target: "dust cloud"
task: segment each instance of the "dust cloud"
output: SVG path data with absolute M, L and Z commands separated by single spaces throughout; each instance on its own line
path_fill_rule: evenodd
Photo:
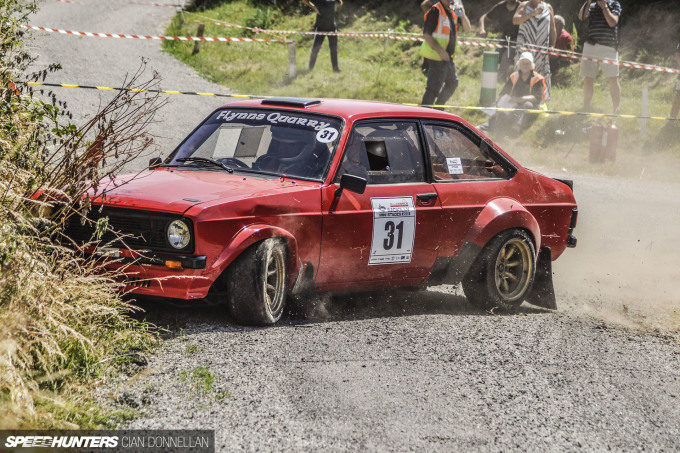
M 673 183 L 646 179 L 574 174 L 568 176 L 575 181 L 575 194 L 579 207 L 579 221 L 575 233 L 579 241 L 577 248 L 567 250 L 553 265 L 554 279 L 559 309 L 568 312 L 582 312 L 607 321 L 674 334 L 680 334 L 680 264 L 680 176 Z M 675 159 L 671 159 L 663 169 L 649 168 L 647 174 L 657 171 L 672 172 Z M 680 168 L 676 168 L 675 175 L 680 175 Z

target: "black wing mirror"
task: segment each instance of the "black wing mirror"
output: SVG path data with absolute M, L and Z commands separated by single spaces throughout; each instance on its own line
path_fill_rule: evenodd
M 339 197 L 344 189 L 360 194 L 364 193 L 367 183 L 366 179 L 362 177 L 346 173 L 341 177 L 340 182 L 340 187 L 336 191 L 334 196 Z
M 160 166 L 162 164 L 162 160 L 160 157 L 150 158 L 148 166 L 149 170 L 153 170 Z

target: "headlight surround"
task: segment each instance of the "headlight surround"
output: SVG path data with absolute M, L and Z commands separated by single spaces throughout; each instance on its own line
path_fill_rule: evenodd
M 176 249 L 184 249 L 191 243 L 191 230 L 185 221 L 177 219 L 179 220 L 174 220 L 168 224 L 166 231 L 166 237 L 171 246 Z

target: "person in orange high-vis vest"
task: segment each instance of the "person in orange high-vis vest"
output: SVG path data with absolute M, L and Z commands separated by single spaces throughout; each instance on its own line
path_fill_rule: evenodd
M 423 36 L 424 41 L 419 54 L 425 58 L 425 65 L 427 72 L 427 78 L 426 89 L 421 102 L 422 105 L 444 105 L 455 91 L 458 85 L 458 79 L 453 58 L 456 46 L 458 21 L 460 17 L 464 30 L 469 31 L 471 27 L 461 2 L 454 6 L 455 0 L 440 0 L 432 4 L 430 0 L 424 0 L 420 6 L 424 9 L 431 5 L 425 14 L 425 20 Z M 455 12 L 454 8 L 460 12 L 460 16 Z
M 534 60 L 531 52 L 525 52 L 520 55 L 519 64 L 519 70 L 511 74 L 501 93 L 496 105 L 503 108 L 528 109 L 535 109 L 546 100 L 548 93 L 545 77 L 534 70 Z M 512 134 L 516 136 L 532 125 L 537 118 L 539 114 L 521 111 L 513 111 L 509 112 L 497 111 L 486 124 L 479 127 L 483 131 L 488 130 L 493 131 L 510 129 Z

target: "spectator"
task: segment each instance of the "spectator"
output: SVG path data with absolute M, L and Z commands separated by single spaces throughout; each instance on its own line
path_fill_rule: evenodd
M 670 117 L 673 118 L 677 118 L 680 110 L 680 73 L 678 77 L 674 99 L 672 105 Z M 678 67 L 680 67 L 680 43 L 679 43 L 674 54 Z
M 497 106 L 503 108 L 526 109 L 536 109 L 547 97 L 547 88 L 545 78 L 535 71 L 534 58 L 531 52 L 523 52 L 519 58 L 519 70 L 511 74 L 500 94 Z M 521 111 L 507 112 L 497 111 L 486 123 L 480 126 L 480 130 L 503 131 L 510 130 L 513 136 L 517 136 L 533 124 L 537 118 L 539 114 Z
M 519 27 L 513 23 L 513 18 L 519 4 L 518 0 L 504 0 L 499 2 L 483 15 L 481 17 L 479 23 L 479 34 L 482 38 L 487 36 L 486 21 L 489 20 L 496 25 L 506 43 L 509 47 L 500 50 L 499 60 L 498 79 L 500 81 L 506 80 L 510 72 L 510 64 L 514 67 L 514 63 L 516 52 L 516 43 Z
M 464 8 L 463 5 L 462 0 L 455 0 L 453 6 L 454 11 L 459 19 L 459 23 L 462 23 L 462 13 Z M 433 5 L 432 0 L 424 0 L 419 4 L 423 12 L 426 14 Z M 466 31 L 470 31 L 467 28 Z
M 458 24 L 459 17 L 454 11 L 453 0 L 439 0 L 433 4 L 428 0 L 424 0 L 421 4 L 421 8 L 426 8 L 428 4 L 432 5 L 425 14 L 425 21 L 423 35 L 424 41 L 419 52 L 425 59 L 424 65 L 427 73 L 426 89 L 421 102 L 422 105 L 445 104 L 455 91 L 458 85 L 458 79 L 453 58 L 456 47 Z M 460 10 L 461 14 L 460 18 L 464 31 L 469 31 L 471 27 L 470 22 L 465 13 L 464 8 L 460 2 L 455 8 Z
M 582 60 L 581 67 L 581 74 L 584 78 L 584 110 L 589 112 L 594 91 L 594 83 L 598 73 L 598 63 L 608 80 L 614 111 L 618 114 L 620 99 L 620 92 L 618 58 L 618 50 L 619 39 L 618 28 L 619 20 L 622 10 L 618 0 L 601 0 L 593 1 L 587 0 L 582 6 L 579 12 L 579 20 L 589 19 L 589 24 L 587 36 L 583 51 L 583 58 L 603 59 L 612 60 L 616 64 L 605 64 L 592 61 Z
M 554 22 L 554 14 L 552 6 L 539 0 L 528 0 L 530 1 L 521 2 L 513 18 L 513 22 L 519 26 L 518 38 L 517 39 L 518 47 L 539 50 L 539 49 L 546 50 L 554 46 L 556 38 L 556 30 Z M 547 89 L 547 99 L 550 99 L 551 79 L 551 72 L 550 68 L 549 55 L 544 53 L 534 52 L 535 70 L 545 78 Z
M 563 17 L 559 15 L 555 15 L 554 20 L 557 36 L 554 47 L 558 51 L 563 51 L 574 52 L 574 43 L 573 38 L 570 33 L 565 30 L 565 21 Z M 556 75 L 561 68 L 567 65 L 570 60 L 564 57 L 553 56 L 549 57 L 552 75 Z
M 312 8 L 317 15 L 316 17 L 315 32 L 320 33 L 337 33 L 337 29 L 335 17 L 337 11 L 343 4 L 343 0 L 315 0 L 315 4 L 308 0 L 302 0 L 304 4 Z M 334 72 L 340 72 L 337 53 L 337 45 L 338 39 L 336 35 L 329 35 L 328 38 L 332 67 Z M 309 64 L 310 71 L 314 68 L 317 57 L 324 40 L 325 34 L 317 34 L 314 39 Z

